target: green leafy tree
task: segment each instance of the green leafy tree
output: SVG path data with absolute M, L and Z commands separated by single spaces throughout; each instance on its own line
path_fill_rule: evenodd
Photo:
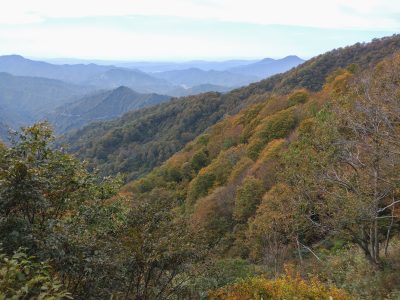
M 0 162 L 0 239 L 6 253 L 10 254 L 21 247 L 25 247 L 29 255 L 34 255 L 40 261 L 48 260 L 55 272 L 59 273 L 61 281 L 72 294 L 83 295 L 90 291 L 94 295 L 107 285 L 106 276 L 112 269 L 112 264 L 109 264 L 106 257 L 113 253 L 114 235 L 117 227 L 124 222 L 125 209 L 119 199 L 109 200 L 117 191 L 121 181 L 108 178 L 102 179 L 88 172 L 83 164 L 61 150 L 54 149 L 52 131 L 48 123 L 38 123 L 13 135 L 11 146 L 2 151 Z
M 201 149 L 194 154 L 191 160 L 191 166 L 195 172 L 197 172 L 208 164 L 209 162 L 208 156 L 205 150 L 203 149 Z
M 0 299 L 41 299 L 45 300 L 68 299 L 72 299 L 71 294 L 65 290 L 59 280 L 52 275 L 50 266 L 46 263 L 40 262 L 36 262 L 34 258 L 26 255 L 23 251 L 19 250 L 9 257 L 4 254 L 0 254 Z
M 204 251 L 196 245 L 196 236 L 190 234 L 189 227 L 185 220 L 179 217 L 173 209 L 176 205 L 168 192 L 161 189 L 154 189 L 147 197 L 135 202 L 129 214 L 129 220 L 123 231 L 125 236 L 121 238 L 121 245 L 125 250 L 126 255 L 124 263 L 124 276 L 125 286 L 123 296 L 128 299 L 165 299 L 174 295 L 178 295 L 187 283 L 191 280 L 194 273 L 194 264 L 204 255 Z
M 234 219 L 239 222 L 247 222 L 248 218 L 254 215 L 255 212 L 258 205 L 261 201 L 264 190 L 263 186 L 262 181 L 253 177 L 247 177 L 244 181 L 242 186 L 238 188 L 235 200 L 235 205 L 234 209 L 233 214 Z
M 381 254 L 383 248 L 387 248 L 397 225 L 395 210 L 399 203 L 398 195 L 400 160 L 399 102 L 398 97 L 399 93 L 400 55 L 383 62 L 374 69 L 354 77 L 349 76 L 333 83 L 332 100 L 329 107 L 320 112 L 315 119 L 305 121 L 299 129 L 300 139 L 291 146 L 284 158 L 285 166 L 281 178 L 298 197 L 299 208 L 303 210 L 301 214 L 321 235 L 338 237 L 356 244 L 362 249 L 367 259 L 375 266 L 382 267 Z

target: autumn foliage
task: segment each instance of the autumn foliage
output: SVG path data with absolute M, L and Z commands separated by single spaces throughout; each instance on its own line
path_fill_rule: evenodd
M 301 300 L 312 299 L 324 299 L 347 300 L 354 299 L 344 291 L 333 287 L 327 287 L 316 279 L 306 281 L 297 275 L 285 275 L 275 279 L 270 280 L 262 277 L 257 277 L 239 282 L 219 289 L 209 293 L 209 299 L 218 300 L 250 300 L 273 299 L 297 299 Z

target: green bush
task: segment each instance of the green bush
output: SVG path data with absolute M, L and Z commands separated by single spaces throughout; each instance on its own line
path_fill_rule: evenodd
M 288 102 L 289 106 L 294 106 L 298 104 L 302 104 L 306 102 L 309 98 L 309 94 L 306 90 L 302 89 L 294 92 L 288 97 Z
M 234 283 L 241 280 L 249 278 L 250 276 L 254 276 L 256 272 L 255 267 L 245 260 L 238 258 L 230 258 L 218 260 L 211 265 L 202 275 L 196 278 L 192 288 L 197 291 L 200 297 L 205 297 L 208 291 L 223 287 L 223 286 Z
M 43 262 L 35 262 L 34 257 L 29 257 L 23 252 L 20 250 L 10 257 L 0 253 L 0 299 L 46 299 L 50 300 L 61 299 L 72 299 L 69 293 L 65 290 L 60 282 L 51 275 L 49 265 Z
M 400 243 L 395 241 L 390 248 L 388 257 L 386 257 L 384 267 L 380 269 L 373 266 L 367 261 L 364 255 L 358 248 L 352 247 L 345 247 L 339 250 L 332 249 L 325 258 L 323 255 L 324 263 L 316 270 L 313 266 L 313 272 L 318 273 L 321 280 L 335 284 L 336 286 L 345 290 L 360 299 L 397 299 L 400 292 L 400 271 L 396 266 L 400 261 L 398 255 L 400 247 Z
M 191 160 L 191 166 L 194 171 L 197 172 L 208 164 L 209 162 L 208 156 L 205 150 L 203 149 L 201 149 L 194 154 Z

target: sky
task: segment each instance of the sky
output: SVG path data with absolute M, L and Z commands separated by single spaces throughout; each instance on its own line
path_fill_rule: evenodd
M 309 58 L 332 49 L 389 35 L 400 32 L 400 0 L 258 0 L 59 0 L 0 0 L 0 55 L 15 54 L 40 58 L 71 58 L 134 61 L 160 61 L 167 60 L 180 61 L 197 59 L 218 60 L 241 58 L 250 59 L 269 57 L 278 58 L 290 55 L 297 55 L 303 58 Z

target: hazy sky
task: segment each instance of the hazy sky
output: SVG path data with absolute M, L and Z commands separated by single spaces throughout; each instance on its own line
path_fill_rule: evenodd
M 10 54 L 15 53 L 33 57 L 71 57 L 93 59 L 134 60 L 169 60 L 282 57 L 291 54 L 295 54 L 307 58 L 334 48 L 393 34 L 400 31 L 400 0 L 203 0 L 13 0 L 7 1 L 1 0 L 0 11 L 0 54 Z

